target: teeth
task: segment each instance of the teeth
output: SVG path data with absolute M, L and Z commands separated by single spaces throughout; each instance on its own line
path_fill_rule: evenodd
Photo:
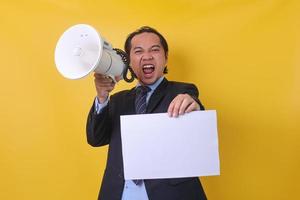
M 143 69 L 148 68 L 153 68 L 155 66 L 151 64 L 148 65 L 144 65 L 143 68 Z

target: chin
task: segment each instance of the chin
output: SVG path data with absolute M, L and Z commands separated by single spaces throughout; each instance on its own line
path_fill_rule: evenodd
M 150 79 L 144 79 L 140 80 L 140 82 L 146 85 L 150 85 L 156 82 L 157 79 L 152 78 Z

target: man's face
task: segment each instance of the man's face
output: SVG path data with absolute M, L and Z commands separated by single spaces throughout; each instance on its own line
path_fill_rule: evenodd
M 144 85 L 148 85 L 152 84 L 158 80 L 159 78 L 163 76 L 163 72 L 167 62 L 167 58 L 166 58 L 164 49 L 161 44 L 159 37 L 153 33 L 144 32 L 133 37 L 131 41 L 130 60 L 130 64 L 140 83 Z

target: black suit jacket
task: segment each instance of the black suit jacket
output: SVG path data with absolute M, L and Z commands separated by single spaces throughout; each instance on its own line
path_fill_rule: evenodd
M 105 200 L 120 200 L 122 195 L 124 184 L 123 164 L 121 139 L 120 130 L 120 115 L 126 115 L 135 114 L 135 87 L 134 89 L 119 92 L 111 96 L 108 106 L 105 107 L 99 115 L 95 113 L 94 104 L 92 107 L 88 116 L 87 125 L 87 140 L 90 145 L 95 146 L 101 146 L 109 144 L 109 148 L 106 168 L 103 179 L 98 199 Z M 144 180 L 145 185 L 149 200 L 204 200 L 206 197 L 198 177 L 192 178 L 157 179 L 149 180 Z M 147 113 L 162 113 L 167 112 L 168 107 L 172 100 L 179 94 L 189 94 L 198 102 L 202 111 L 204 108 L 198 99 L 198 91 L 195 85 L 191 84 L 167 81 L 165 78 L 153 93 L 149 100 L 147 107 Z

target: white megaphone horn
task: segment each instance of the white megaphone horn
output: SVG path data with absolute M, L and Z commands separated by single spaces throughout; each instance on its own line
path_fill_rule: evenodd
M 94 72 L 109 76 L 115 81 L 114 77 L 119 76 L 128 82 L 133 81 L 134 77 L 132 76 L 129 80 L 126 76 L 128 69 L 128 60 L 127 56 L 125 52 L 119 49 L 113 49 L 111 44 L 104 40 L 104 39 L 92 26 L 84 24 L 79 24 L 71 27 L 64 32 L 58 41 L 56 46 L 55 53 L 55 63 L 58 70 L 63 76 L 69 79 L 78 79 L 84 77 L 90 73 Z

